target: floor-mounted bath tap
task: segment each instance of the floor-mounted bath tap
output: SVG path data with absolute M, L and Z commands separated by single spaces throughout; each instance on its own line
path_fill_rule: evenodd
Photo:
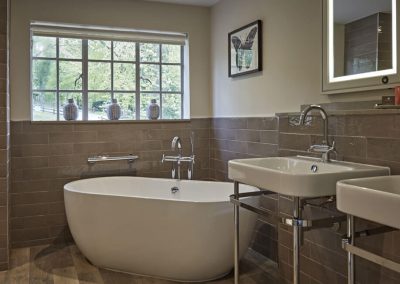
M 182 156 L 182 145 L 180 137 L 176 136 L 172 139 L 171 146 L 172 151 L 178 151 L 178 155 L 174 156 L 166 156 L 164 153 L 161 162 L 164 163 L 165 161 L 169 162 L 173 162 L 172 171 L 171 170 L 172 178 L 175 179 L 176 177 L 176 173 L 177 171 L 177 179 L 180 180 L 181 178 L 181 164 L 182 162 L 186 162 L 190 163 L 188 170 L 188 179 L 192 179 L 193 173 L 193 167 L 195 160 L 194 149 L 193 134 L 191 135 L 191 139 L 192 151 L 191 156 L 187 157 Z M 177 167 L 175 171 L 175 163 Z
M 336 150 L 335 145 L 335 141 L 333 141 L 331 145 L 329 142 L 328 127 L 328 116 L 326 112 L 321 106 L 317 105 L 309 105 L 302 111 L 300 116 L 299 123 L 300 126 L 304 125 L 306 120 L 307 115 L 310 111 L 315 110 L 319 110 L 319 111 L 324 122 L 323 133 L 323 139 L 322 144 L 311 145 L 308 151 L 318 153 L 322 153 L 322 161 L 325 162 L 329 162 L 330 160 L 330 153 L 337 153 Z

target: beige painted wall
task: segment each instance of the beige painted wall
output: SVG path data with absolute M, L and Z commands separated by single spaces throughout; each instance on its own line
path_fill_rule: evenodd
M 320 103 L 335 101 L 355 101 L 376 99 L 381 95 L 390 91 L 376 91 L 365 93 L 354 93 L 328 96 L 321 95 L 322 37 L 322 0 L 221 0 L 211 11 L 211 35 L 212 109 L 213 117 L 246 116 L 260 116 L 271 115 L 277 112 L 298 111 L 301 104 Z M 263 59 L 264 70 L 256 74 L 233 79 L 228 77 L 228 45 L 227 34 L 231 31 L 260 18 L 263 22 Z
M 185 32 L 189 33 L 190 47 L 190 65 L 191 117 L 207 117 L 211 116 L 210 105 L 210 8 L 154 3 L 131 0 L 12 0 L 11 9 L 11 120 L 30 120 L 29 67 L 29 24 L 31 20 L 98 25 L 168 31 Z

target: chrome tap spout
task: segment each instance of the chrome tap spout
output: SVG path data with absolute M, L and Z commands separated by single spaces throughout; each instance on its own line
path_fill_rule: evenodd
M 335 144 L 334 140 L 332 144 L 329 143 L 328 125 L 328 116 L 326 112 L 321 106 L 317 105 L 309 105 L 302 111 L 299 120 L 299 125 L 301 126 L 305 124 L 308 113 L 313 110 L 318 110 L 322 118 L 324 123 L 323 130 L 323 140 L 321 145 L 314 145 L 310 146 L 309 151 L 312 152 L 321 153 L 322 155 L 322 161 L 325 162 L 329 162 L 330 160 L 330 153 L 336 153 Z
M 324 140 L 322 141 L 323 145 L 329 145 L 328 136 L 328 116 L 325 110 L 319 105 L 309 105 L 301 112 L 299 124 L 302 125 L 304 125 L 306 120 L 306 118 L 309 112 L 313 110 L 317 110 L 319 111 L 324 122 L 324 126 L 323 130 Z
M 171 147 L 172 151 L 176 151 L 177 148 L 178 150 L 180 155 L 182 152 L 182 145 L 180 137 L 176 136 L 175 136 L 172 141 L 171 143 Z

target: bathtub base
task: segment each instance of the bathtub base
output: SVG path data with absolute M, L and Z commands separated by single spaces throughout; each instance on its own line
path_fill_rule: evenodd
M 165 278 L 157 276 L 149 275 L 138 274 L 133 272 L 122 271 L 120 270 L 103 267 L 99 267 L 95 265 L 93 265 L 99 268 L 115 272 L 128 274 L 131 275 L 142 277 L 146 277 L 156 279 L 168 281 L 180 282 L 185 283 L 200 283 L 214 281 L 225 277 L 230 274 L 233 270 L 233 268 L 229 271 L 219 276 L 213 277 L 214 278 L 209 278 L 202 280 L 186 280 L 171 278 Z

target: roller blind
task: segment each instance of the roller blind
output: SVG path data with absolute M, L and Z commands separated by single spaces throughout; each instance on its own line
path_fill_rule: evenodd
M 188 35 L 185 33 L 163 32 L 157 31 L 149 31 L 121 28 L 116 28 L 96 26 L 76 25 L 42 22 L 32 22 L 30 26 L 31 32 L 34 35 L 68 37 L 95 39 L 123 40 L 141 42 L 153 42 L 169 44 L 174 44 L 185 45 Z

